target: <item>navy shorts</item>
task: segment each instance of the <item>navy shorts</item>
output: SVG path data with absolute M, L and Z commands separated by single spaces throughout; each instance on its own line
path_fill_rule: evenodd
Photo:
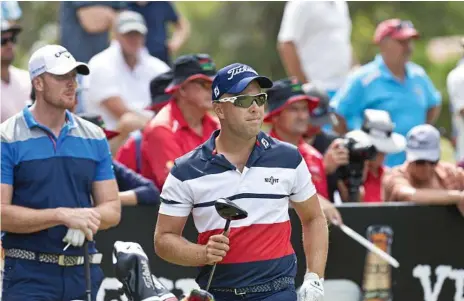
M 56 264 L 52 264 L 35 261 L 20 259 L 15 259 L 6 257 L 4 263 L 3 292 L 2 301 L 53 301 L 86 300 L 85 295 L 86 288 L 84 266 L 63 267 Z M 91 265 L 92 296 L 92 300 L 96 300 L 96 295 L 100 285 L 104 277 L 102 270 L 98 265 Z
M 215 291 L 210 292 L 214 295 L 215 301 L 237 301 L 241 300 L 252 301 L 297 301 L 297 296 L 296 291 L 294 287 L 290 287 L 280 291 L 265 293 L 256 293 L 240 295 L 236 295 L 233 293 L 213 292 Z

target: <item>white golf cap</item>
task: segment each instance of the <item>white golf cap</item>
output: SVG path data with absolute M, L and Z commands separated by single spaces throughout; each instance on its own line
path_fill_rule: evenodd
M 63 75 L 75 69 L 79 74 L 86 75 L 90 73 L 89 67 L 85 63 L 77 62 L 70 52 L 62 46 L 58 45 L 47 45 L 40 48 L 33 53 L 29 61 L 29 72 L 31 80 L 46 72 L 57 75 Z
M 146 23 L 142 15 L 136 12 L 132 11 L 122 11 L 118 16 L 116 23 L 116 29 L 118 33 L 125 34 L 129 32 L 134 31 L 138 32 L 144 35 L 147 33 Z
M 361 129 L 368 134 L 370 139 L 377 150 L 377 151 L 388 154 L 401 152 L 405 149 L 406 143 L 405 137 L 397 133 L 393 132 L 395 125 L 392 121 L 388 112 L 383 110 L 366 109 L 364 112 L 364 121 Z
M 408 133 L 407 136 L 407 140 L 406 151 L 407 161 L 412 162 L 419 160 L 423 160 L 435 162 L 440 159 L 440 134 L 438 130 L 430 124 L 424 124 L 413 127 Z

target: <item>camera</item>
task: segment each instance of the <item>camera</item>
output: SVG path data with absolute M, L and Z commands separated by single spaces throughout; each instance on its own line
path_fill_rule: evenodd
M 340 166 L 337 171 L 339 178 L 343 180 L 347 186 L 349 194 L 349 202 L 358 202 L 359 198 L 359 188 L 363 183 L 363 173 L 365 161 L 374 159 L 377 153 L 375 146 L 372 143 L 369 137 L 365 132 L 358 130 L 347 133 L 345 136 L 342 145 L 349 151 L 349 164 L 344 166 Z

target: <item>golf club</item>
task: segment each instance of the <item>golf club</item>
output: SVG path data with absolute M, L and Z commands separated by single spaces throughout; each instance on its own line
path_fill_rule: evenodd
M 91 290 L 91 285 L 90 266 L 90 261 L 88 244 L 88 240 L 86 239 L 83 246 L 84 248 L 84 263 L 86 286 L 86 297 L 87 301 L 92 301 Z
M 245 218 L 249 215 L 246 211 L 228 199 L 224 198 L 220 198 L 215 203 L 215 208 L 218 214 L 224 219 L 226 219 L 226 223 L 223 232 L 224 233 L 228 231 L 230 224 L 231 220 L 240 220 Z M 211 271 L 206 288 L 206 291 L 209 291 L 214 273 L 216 268 L 217 263 L 215 263 Z

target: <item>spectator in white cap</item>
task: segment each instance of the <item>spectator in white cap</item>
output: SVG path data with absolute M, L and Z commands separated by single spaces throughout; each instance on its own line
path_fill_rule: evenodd
M 84 91 L 83 96 L 86 112 L 101 115 L 108 129 L 124 133 L 143 128 L 145 124 L 152 117 L 153 112 L 145 109 L 151 104 L 150 87 L 150 81 L 157 76 L 170 70 L 169 66 L 159 59 L 149 55 L 148 51 L 144 48 L 147 29 L 144 19 L 139 13 L 131 11 L 125 11 L 120 13 L 114 24 L 114 33 L 115 39 L 108 48 L 93 57 L 89 63 L 92 73 L 84 81 Z M 130 118 L 136 122 L 130 124 L 124 123 L 125 128 L 119 123 L 122 116 L 127 113 L 133 114 L 136 118 Z
M 364 120 L 361 130 L 352 131 L 346 134 L 345 137 L 350 137 L 360 141 L 364 139 L 368 139 L 376 149 L 377 153 L 374 159 L 366 161 L 363 177 L 363 185 L 361 188 L 360 199 L 364 202 L 382 202 L 384 198 L 382 191 L 382 179 L 387 169 L 384 163 L 386 154 L 398 153 L 405 149 L 406 141 L 405 137 L 397 133 L 393 132 L 395 126 L 388 112 L 381 110 L 375 110 L 369 109 L 364 111 Z M 342 193 L 342 199 L 347 199 L 346 190 L 341 182 L 340 190 Z
M 433 125 L 424 124 L 415 127 L 411 129 L 407 136 L 406 155 L 406 161 L 404 164 L 394 168 L 385 175 L 383 181 L 383 187 L 385 194 L 386 201 L 407 201 L 426 204 L 457 204 L 463 207 L 464 201 L 464 174 L 463 169 L 452 164 L 440 161 L 440 133 Z
M 29 72 L 36 98 L 35 105 L 31 110 L 37 110 L 43 112 L 50 116 L 55 112 L 64 115 L 63 110 L 72 110 L 76 103 L 76 97 L 77 83 L 76 78 L 77 74 L 89 75 L 89 68 L 85 63 L 77 62 L 67 49 L 59 45 L 47 45 L 34 52 L 29 61 Z M 59 117 L 56 121 L 60 124 L 62 121 Z M 54 119 L 47 118 L 48 123 Z M 53 129 L 52 125 L 49 129 Z

